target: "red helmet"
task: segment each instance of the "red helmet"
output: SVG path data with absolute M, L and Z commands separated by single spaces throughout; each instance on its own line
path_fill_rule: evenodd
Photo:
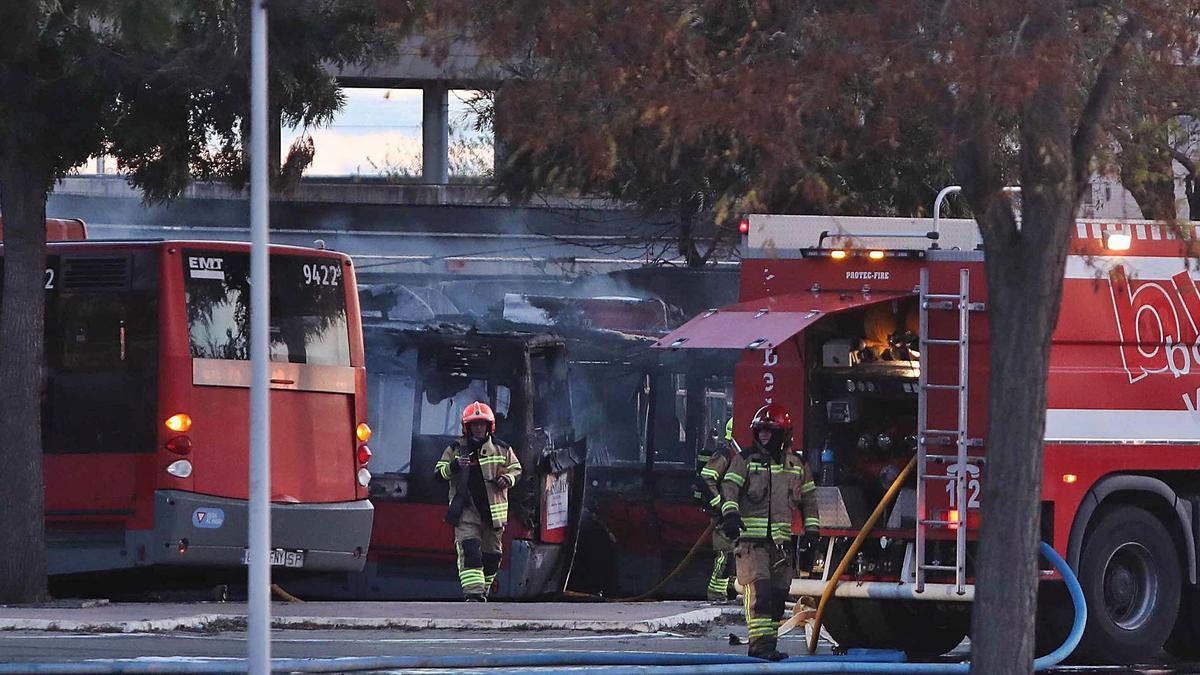
M 782 448 L 790 446 L 792 440 L 793 424 L 792 417 L 786 408 L 777 404 L 769 404 L 760 408 L 755 414 L 750 425 L 752 432 L 756 432 L 762 429 L 766 429 L 772 431 L 772 444 Z
M 468 435 L 468 424 L 472 422 L 481 421 L 485 421 L 489 423 L 489 433 L 494 433 L 495 429 L 495 416 L 491 408 L 485 403 L 476 401 L 468 405 L 465 409 L 462 416 L 462 428 L 464 436 Z

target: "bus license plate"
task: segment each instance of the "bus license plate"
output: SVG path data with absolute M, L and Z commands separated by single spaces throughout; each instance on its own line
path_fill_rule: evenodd
M 305 552 L 301 550 L 293 551 L 280 548 L 276 548 L 271 550 L 270 562 L 272 567 L 302 568 L 304 564 Z M 249 562 L 249 553 L 248 549 L 243 549 L 242 564 L 246 566 Z

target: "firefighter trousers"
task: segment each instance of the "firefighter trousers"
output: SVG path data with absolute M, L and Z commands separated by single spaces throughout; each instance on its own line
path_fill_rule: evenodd
M 730 583 L 730 574 L 734 566 L 734 542 L 728 539 L 718 525 L 713 531 L 712 540 L 712 546 L 714 553 L 714 562 L 707 589 L 708 600 L 712 602 L 724 602 L 729 599 Z
M 793 574 L 790 549 L 788 545 L 780 546 L 770 540 L 763 539 L 747 540 L 742 539 L 736 544 L 736 569 L 738 582 L 743 586 L 745 615 L 749 636 L 749 655 L 758 656 L 775 650 L 779 625 L 784 613 L 787 596 Z
M 487 523 L 482 520 L 478 510 L 469 502 L 464 508 L 459 523 L 454 529 L 454 539 L 457 556 L 457 566 L 460 583 L 464 594 L 470 596 L 487 595 L 493 584 L 501 561 L 503 528 L 492 528 L 490 516 Z

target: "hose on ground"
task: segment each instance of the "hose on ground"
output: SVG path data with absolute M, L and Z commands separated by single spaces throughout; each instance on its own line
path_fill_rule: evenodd
M 841 577 L 851 561 L 884 512 L 894 499 L 918 462 L 915 454 L 891 485 L 853 541 L 836 568 L 825 587 L 817 607 L 813 630 L 807 641 L 807 649 L 809 654 L 815 653 L 825 611 L 828 603 L 832 597 Z
M 422 657 L 417 656 L 272 659 L 272 672 L 331 673 L 394 669 L 532 668 L 537 667 L 596 667 L 615 666 L 644 667 L 724 665 L 744 668 L 764 663 L 761 659 L 732 654 L 659 653 L 637 652 L 570 651 L 555 653 L 512 654 L 484 654 Z M 29 673 L 33 675 L 148 674 L 175 673 L 215 673 L 246 672 L 246 659 L 222 659 L 210 661 L 189 660 L 181 663 L 112 659 L 72 663 L 29 663 L 0 664 L 0 674 Z M 852 655 L 871 662 L 897 663 L 905 657 L 900 651 L 859 650 L 863 653 Z M 825 655 L 810 660 L 830 662 L 848 657 Z
M 303 603 L 303 600 L 289 593 L 278 584 L 271 584 L 270 588 L 273 594 L 285 601 L 291 603 Z
M 740 673 L 799 674 L 817 673 L 962 675 L 970 672 L 970 663 L 926 664 L 898 662 L 904 657 L 899 652 L 878 650 L 851 650 L 847 656 L 805 656 L 771 664 L 740 655 L 625 652 L 570 652 L 527 654 L 503 654 L 427 657 L 358 657 L 323 659 L 276 659 L 272 661 L 272 671 L 309 673 L 362 671 L 392 669 L 453 669 L 506 668 L 513 671 L 536 667 L 558 667 L 571 670 L 543 670 L 554 675 L 577 675 L 579 667 L 603 668 L 604 675 L 735 675 Z M 0 675 L 149 675 L 183 673 L 215 673 L 246 672 L 246 659 L 230 659 L 213 662 L 181 662 L 108 659 L 69 663 L 18 663 L 0 664 Z M 1087 612 L 1082 590 L 1074 573 L 1053 548 L 1043 542 L 1040 551 L 1063 577 L 1075 608 L 1074 624 L 1064 643 L 1050 654 L 1036 659 L 1034 665 L 1036 671 L 1053 667 L 1070 655 L 1080 641 L 1086 624 Z

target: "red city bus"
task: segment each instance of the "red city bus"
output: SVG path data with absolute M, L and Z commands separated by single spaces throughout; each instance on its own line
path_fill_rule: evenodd
M 43 407 L 44 478 L 49 573 L 66 574 L 159 565 L 231 568 L 245 563 L 248 506 L 249 292 L 249 246 L 244 243 L 167 241 L 49 242 L 46 265 L 46 314 Z M 364 359 L 354 272 L 349 256 L 327 251 L 273 245 L 271 255 L 272 564 L 313 571 L 359 571 L 366 555 L 374 515 L 365 486 L 369 483 Z

